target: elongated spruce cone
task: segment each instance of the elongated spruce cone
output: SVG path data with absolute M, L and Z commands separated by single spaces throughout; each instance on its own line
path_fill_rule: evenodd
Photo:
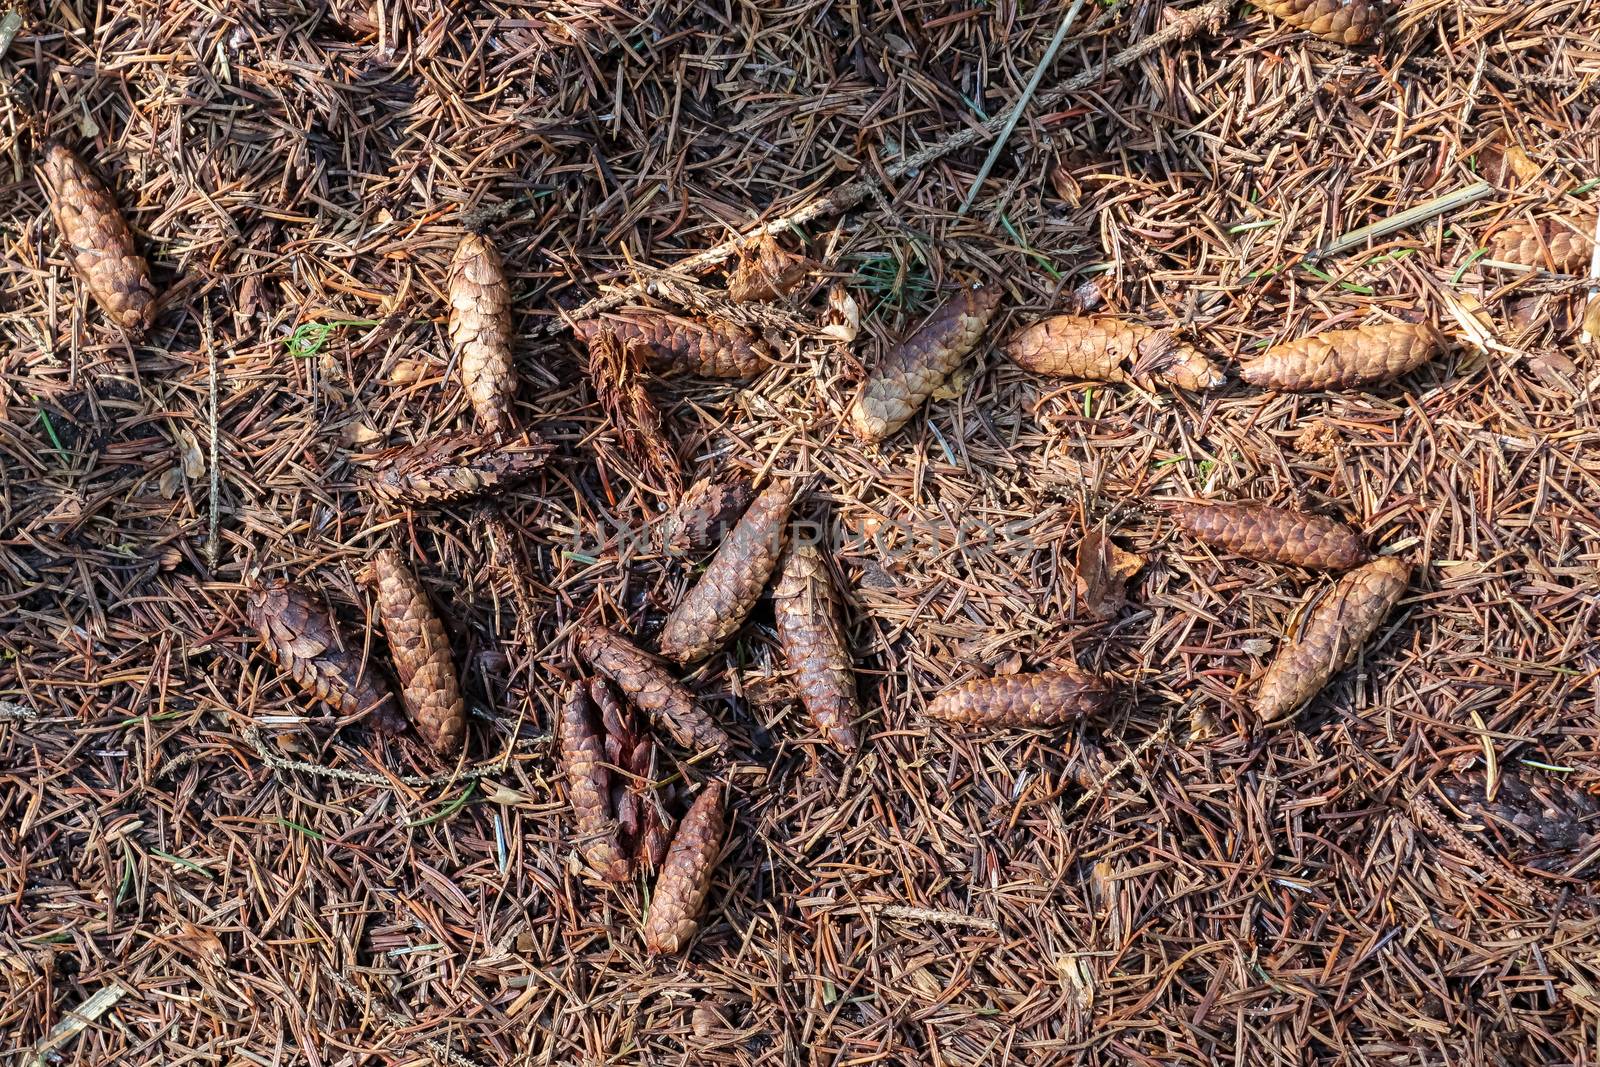
M 1410 565 L 1391 557 L 1381 557 L 1341 577 L 1312 609 L 1294 636 L 1285 640 L 1261 681 L 1254 706 L 1264 722 L 1271 724 L 1289 715 L 1318 694 L 1333 677 L 1354 661 L 1369 638 L 1377 631 L 1406 590 L 1410 575 Z
M 865 381 L 848 414 L 851 431 L 862 441 L 874 442 L 883 440 L 903 427 L 923 404 L 938 391 L 977 346 L 1003 295 L 999 286 L 973 285 L 965 288 L 932 312 L 912 334 L 888 350 Z
M 277 578 L 251 589 L 246 605 L 247 619 L 258 632 L 267 655 L 290 675 L 299 686 L 346 717 L 366 714 L 371 725 L 385 733 L 399 733 L 406 727 L 393 693 L 376 665 L 362 660 L 362 643 L 342 633 L 319 599 L 303 588 Z
M 675 954 L 685 950 L 699 927 L 699 919 L 711 886 L 725 831 L 725 821 L 722 809 L 722 787 L 717 782 L 709 782 L 681 822 L 662 867 L 643 926 L 643 938 L 646 949 L 653 954 Z
M 437 756 L 450 757 L 460 748 L 465 731 L 465 703 L 459 688 L 448 635 L 418 579 L 395 549 L 384 549 L 374 557 L 368 575 L 376 590 L 376 611 L 385 632 L 401 688 L 401 694 L 416 730 Z
M 662 655 L 681 664 L 697 661 L 711 654 L 739 629 L 758 600 L 783 551 L 789 514 L 793 503 L 792 487 L 786 480 L 774 479 L 757 497 L 709 561 L 700 578 L 664 622 L 657 647 Z
M 780 645 L 794 677 L 801 702 L 825 739 L 846 753 L 856 750 L 858 742 L 853 724 L 862 716 L 852 662 L 844 636 L 841 604 L 822 553 L 813 545 L 796 541 L 789 549 L 772 594 Z
M 660 374 L 684 373 L 713 378 L 746 378 L 756 376 L 772 362 L 771 354 L 764 343 L 740 326 L 718 319 L 692 319 L 648 309 L 637 309 L 618 314 L 581 321 L 574 325 L 574 334 L 586 344 L 603 329 L 610 329 L 622 344 L 641 343 L 650 354 L 649 366 Z
M 1350 45 L 1361 44 L 1371 39 L 1381 26 L 1385 16 L 1380 0 L 1257 0 L 1256 6 L 1292 25 L 1335 43 Z
M 994 728 L 1047 726 L 1102 712 L 1111 704 L 1112 690 L 1108 680 L 1074 667 L 1056 670 L 973 680 L 944 691 L 928 706 L 926 714 L 931 718 L 956 724 Z
M 462 238 L 451 263 L 447 289 L 449 304 L 448 328 L 461 382 L 482 429 L 490 433 L 508 432 L 514 425 L 513 405 L 517 384 L 512 355 L 511 297 L 500 254 L 485 236 L 469 233 Z
M 1116 383 L 1130 380 L 1147 389 L 1157 382 L 1193 391 L 1219 386 L 1226 380 L 1220 371 L 1195 348 L 1177 341 L 1170 332 L 1106 315 L 1058 315 L 1038 321 L 1014 336 L 1006 345 L 1007 356 L 1024 369 L 1049 376 Z
M 1425 364 L 1443 349 L 1443 337 L 1430 323 L 1383 323 L 1356 328 L 1329 331 L 1276 345 L 1258 357 L 1240 363 L 1240 377 L 1249 384 L 1285 391 L 1308 391 L 1345 388 L 1388 381 Z
M 148 327 L 157 309 L 156 293 L 145 258 L 137 252 L 131 232 L 109 188 L 75 153 L 55 141 L 46 145 L 41 167 L 51 212 L 66 245 L 70 261 L 103 311 L 112 321 L 136 336 Z
M 1164 508 L 1179 528 L 1200 542 L 1254 560 L 1289 564 L 1315 569 L 1346 570 L 1371 558 L 1358 532 L 1347 525 L 1323 516 L 1248 502 L 1212 502 L 1193 501 L 1171 503 Z
M 569 689 L 558 718 L 558 739 L 563 770 L 567 781 L 569 801 L 573 808 L 579 850 L 586 863 L 609 882 L 625 882 L 629 876 L 631 865 L 620 844 L 612 800 L 612 778 L 601 730 L 595 726 L 587 688 L 574 683 Z
M 614 683 L 626 699 L 672 735 L 676 743 L 686 749 L 724 751 L 732 744 L 729 737 L 700 705 L 694 696 L 659 661 L 611 630 L 595 624 L 585 624 L 578 629 L 576 644 L 579 655 Z
M 1487 242 L 1487 258 L 1495 261 L 1533 266 L 1565 274 L 1587 274 L 1593 248 L 1593 239 L 1572 227 L 1552 219 L 1538 225 L 1525 222 L 1516 222 L 1497 231 Z
M 466 433 L 433 437 L 413 445 L 388 449 L 371 458 L 367 486 L 378 498 L 409 506 L 459 502 L 512 488 L 527 480 L 543 466 L 552 448 L 530 432 L 504 442 L 487 434 Z
M 1487 797 L 1487 776 L 1481 765 L 1438 779 L 1435 784 L 1453 806 L 1469 820 L 1481 824 L 1483 832 L 1505 844 L 1517 860 L 1545 870 L 1565 868 L 1593 843 L 1600 828 L 1600 800 L 1560 775 L 1513 763 L 1499 765 L 1494 799 Z

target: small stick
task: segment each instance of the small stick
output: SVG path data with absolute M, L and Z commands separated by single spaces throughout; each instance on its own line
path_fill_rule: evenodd
M 502 755 L 465 769 L 425 776 L 413 775 L 386 775 L 335 768 L 307 761 L 282 757 L 270 749 L 255 725 L 245 728 L 244 736 L 261 760 L 271 769 L 303 772 L 319 777 L 348 782 L 391 787 L 397 783 L 414 788 L 420 788 L 464 782 L 504 773 L 514 749 L 508 748 Z M 531 747 L 548 744 L 552 739 L 550 733 L 516 740 L 515 746 Z M 180 755 L 161 768 L 157 776 L 162 777 L 184 759 Z
M 62 1047 L 95 1022 L 127 994 L 128 988 L 113 980 L 111 984 L 101 987 L 76 1009 L 68 1010 L 65 1015 L 34 1048 L 34 1056 L 30 1067 L 42 1067 L 51 1059 L 56 1058 L 54 1051 Z
M 1445 194 L 1380 221 L 1351 231 L 1305 257 L 1305 263 L 1313 263 L 1360 246 L 1370 240 L 1380 238 L 1488 197 L 1494 193 L 1494 187 L 1488 181 L 1480 181 L 1468 187 Z
M 1047 70 L 1052 63 L 1067 32 L 1075 21 L 1086 0 L 1075 0 L 1059 25 L 1044 54 L 1035 68 L 1028 83 L 1014 104 L 1007 120 L 974 179 L 964 200 L 957 212 L 957 216 L 965 216 L 972 205 L 982 184 L 987 177 Z
M 22 25 L 23 19 L 20 10 L 10 10 L 0 21 L 0 58 L 4 58 Z
M 219 444 L 218 395 L 218 364 L 212 326 L 210 303 L 206 302 L 203 322 L 208 364 L 208 380 L 209 482 L 207 560 L 214 572 L 218 564 L 219 552 L 218 538 L 219 530 L 219 495 L 220 477 L 218 468 Z

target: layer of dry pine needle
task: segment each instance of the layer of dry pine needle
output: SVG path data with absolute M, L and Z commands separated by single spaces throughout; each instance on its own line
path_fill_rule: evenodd
M 894 178 L 893 162 L 1010 108 L 1068 5 L 756 3 L 393 4 L 371 27 L 364 6 L 71 0 L 26 6 L 0 69 L 0 1040 L 26 1062 L 101 1064 L 1592 1063 L 1600 1009 L 1600 926 L 1594 915 L 1600 435 L 1580 279 L 1486 267 L 1480 250 L 1498 225 L 1595 217 L 1600 19 L 1588 0 L 1515 5 L 1421 0 L 1390 16 L 1380 45 L 1348 50 L 1287 29 L 1246 7 L 1022 117 L 967 215 L 956 215 L 989 142 Z M 666 764 L 665 774 L 729 782 L 732 826 L 699 938 L 685 958 L 651 960 L 637 938 L 645 887 L 604 888 L 582 877 L 549 734 L 580 616 L 649 636 L 694 576 L 653 550 L 646 529 L 663 507 L 615 444 L 560 314 L 624 285 L 651 282 L 664 306 L 717 307 L 722 278 L 673 276 L 670 265 L 860 179 L 885 179 L 877 194 L 786 239 L 827 268 L 787 303 L 741 311 L 776 344 L 781 362 L 752 383 L 665 382 L 656 395 L 685 473 L 774 470 L 811 479 L 804 512 L 834 533 L 867 715 L 859 757 L 841 761 L 793 704 L 765 604 L 731 647 L 686 676 L 736 738 L 729 767 Z M 409 553 L 447 620 L 472 718 L 459 773 L 335 723 L 260 655 L 242 617 L 243 582 L 254 574 L 307 579 L 356 633 L 372 610 L 356 572 L 389 543 Z M 1175 326 L 1225 365 L 1273 341 L 1388 314 L 1433 317 L 1459 341 L 1449 355 L 1389 386 L 1281 397 L 1233 384 L 1203 396 L 1042 380 L 1011 367 L 993 344 L 1037 316 L 1085 298 L 1139 322 Z M 1211 553 L 1132 505 L 1185 496 L 1265 499 L 1345 516 L 1382 548 L 1421 560 L 1406 597 L 1359 662 L 1285 728 L 1262 731 L 1248 707 L 1251 685 L 1320 576 Z M 380 509 L 357 489 L 360 455 L 466 424 L 440 302 L 449 256 L 464 225 L 489 231 L 514 275 L 521 417 L 557 447 L 539 478 L 487 507 Z M 68 270 L 31 167 L 45 135 L 78 146 L 114 187 L 168 302 L 142 342 L 122 341 Z M 1004 286 L 1006 300 L 970 375 L 881 447 L 858 447 L 839 426 L 862 367 L 944 295 L 974 279 Z M 973 736 L 927 722 L 919 711 L 948 682 L 1074 662 L 1107 673 L 1121 688 L 1113 715 L 1077 727 Z M 1177 4 L 1086 4 L 1040 93 L 1169 25 Z M 1074 592 L 1075 547 L 1099 523 L 1144 562 L 1121 609 L 1096 619 Z M 1314 263 L 1309 252 L 1483 178 L 1493 194 Z M 862 336 L 848 348 L 818 332 L 828 282 L 846 283 L 862 308 Z

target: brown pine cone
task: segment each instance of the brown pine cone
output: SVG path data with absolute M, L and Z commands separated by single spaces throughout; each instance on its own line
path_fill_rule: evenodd
M 699 480 L 686 490 L 671 514 L 663 521 L 659 536 L 663 550 L 670 555 L 679 556 L 695 555 L 719 543 L 754 500 L 755 492 L 750 476 L 739 473 L 720 483 L 709 478 Z
M 384 629 L 401 687 L 402 696 L 417 732 L 437 755 L 448 758 L 460 747 L 465 731 L 465 703 L 460 693 L 448 636 L 420 583 L 395 549 L 384 549 L 374 557 L 368 575 L 377 592 L 377 613 Z
M 851 431 L 860 439 L 869 442 L 881 441 L 898 431 L 959 367 L 978 344 L 1003 295 L 1001 288 L 978 284 L 964 288 L 930 314 L 913 333 L 887 351 L 862 386 L 848 414 Z
M 130 230 L 109 188 L 79 157 L 63 145 L 52 141 L 46 145 L 41 169 L 53 217 L 67 247 L 70 261 L 103 311 L 114 322 L 136 336 L 149 326 L 157 310 L 156 294 L 145 258 L 138 253 Z
M 602 329 L 609 329 L 622 344 L 639 343 L 648 351 L 650 367 L 661 374 L 685 373 L 714 378 L 748 378 L 760 373 L 772 360 L 771 354 L 764 343 L 736 324 L 716 319 L 690 319 L 651 309 L 635 309 L 622 313 L 579 322 L 574 325 L 574 334 L 587 345 Z
M 567 779 L 569 801 L 573 808 L 579 849 L 586 863 L 608 881 L 621 883 L 629 877 L 631 865 L 619 842 L 618 827 L 613 808 L 611 773 L 602 733 L 594 724 L 588 693 L 583 685 L 575 684 L 570 687 L 558 720 L 558 736 L 563 770 Z
M 367 487 L 379 498 L 408 506 L 456 502 L 487 495 L 513 487 L 527 480 L 544 465 L 551 447 L 529 432 L 503 443 L 488 435 L 470 433 L 433 437 L 416 444 L 383 450 L 371 459 Z
M 579 654 L 615 684 L 627 700 L 650 716 L 653 721 L 668 731 L 681 748 L 724 751 L 732 744 L 729 737 L 700 705 L 696 699 L 661 663 L 614 632 L 600 625 L 586 624 L 579 627 L 576 642 Z
M 1192 391 L 1220 386 L 1226 378 L 1199 350 L 1177 341 L 1168 330 L 1160 330 L 1107 315 L 1057 315 L 1036 322 L 1013 337 L 1006 345 L 1007 356 L 1024 369 L 1051 376 L 1114 383 L 1132 380 L 1146 389 L 1159 382 Z
M 1321 516 L 1249 502 L 1216 502 L 1190 501 L 1167 504 L 1165 510 L 1182 530 L 1203 543 L 1254 560 L 1289 564 L 1315 569 L 1346 570 L 1371 558 L 1358 532 L 1343 523 Z
M 696 585 L 692 587 L 664 622 L 657 647 L 662 655 L 681 664 L 701 660 L 721 646 L 742 624 L 758 600 L 783 550 L 789 513 L 793 503 L 792 486 L 784 479 L 774 479 L 758 496 L 710 560 Z
M 1047 726 L 1103 711 L 1110 705 L 1112 694 L 1110 684 L 1104 679 L 1074 666 L 1057 670 L 973 680 L 944 691 L 928 706 L 926 713 L 930 718 L 963 725 L 999 728 Z
M 699 917 L 710 890 L 725 831 L 721 784 L 709 782 L 681 822 L 662 867 L 643 926 L 645 948 L 652 954 L 674 954 L 685 950 L 699 927 Z
M 789 549 L 772 596 L 780 645 L 794 675 L 801 702 L 825 739 L 847 753 L 856 750 L 857 739 L 853 724 L 862 716 L 852 662 L 844 636 L 840 602 L 821 552 L 809 543 L 795 542 Z
M 1382 323 L 1357 328 L 1327 331 L 1274 346 L 1260 356 L 1240 363 L 1240 377 L 1250 384 L 1283 391 L 1310 391 L 1351 387 L 1388 381 L 1423 365 L 1443 350 L 1443 337 L 1431 323 Z
M 1411 565 L 1392 557 L 1381 557 L 1341 577 L 1310 611 L 1293 637 L 1285 639 L 1262 679 L 1256 699 L 1256 711 L 1269 725 L 1287 716 L 1318 694 L 1334 676 L 1352 663 L 1404 594 L 1410 577 Z
M 1487 258 L 1497 261 L 1538 267 L 1564 274 L 1587 274 L 1593 247 L 1592 239 L 1576 229 L 1555 220 L 1548 220 L 1540 225 L 1519 221 L 1496 231 L 1487 243 Z
M 1376 0 L 1257 0 L 1256 6 L 1295 27 L 1336 43 L 1351 45 L 1361 44 L 1372 38 L 1381 26 L 1385 16 L 1382 5 Z
M 451 264 L 448 281 L 449 333 L 456 356 L 461 382 L 482 428 L 491 434 L 509 431 L 514 425 L 513 405 L 517 383 L 512 357 L 511 297 L 499 253 L 486 237 L 469 232 L 461 239 Z
M 374 664 L 362 660 L 361 643 L 345 636 L 319 600 L 303 588 L 277 578 L 252 588 L 246 602 L 247 619 L 258 632 L 266 653 L 304 689 L 345 716 L 369 715 L 370 725 L 386 733 L 400 733 L 406 728 L 390 687 Z
M 638 730 L 630 709 L 619 700 L 603 678 L 593 678 L 589 685 L 591 699 L 599 710 L 605 757 L 618 772 L 611 779 L 611 809 L 617 821 L 619 840 L 631 863 L 657 869 L 664 860 L 670 843 L 673 825 L 662 804 L 656 788 L 655 742 L 651 736 Z

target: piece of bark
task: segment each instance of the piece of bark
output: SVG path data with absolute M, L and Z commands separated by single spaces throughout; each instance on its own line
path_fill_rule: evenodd
M 1250 502 L 1180 501 L 1162 507 L 1180 529 L 1192 537 L 1215 548 L 1258 561 L 1290 564 L 1314 569 L 1345 570 L 1371 559 L 1359 532 L 1342 522 L 1322 516 Z
M 512 488 L 527 480 L 545 464 L 551 447 L 529 432 L 505 442 L 486 434 L 467 433 L 436 436 L 415 444 L 386 450 L 371 458 L 367 485 L 381 499 L 407 505 L 421 505 L 459 502 Z
M 1380 557 L 1340 578 L 1310 610 L 1296 634 L 1284 640 L 1262 679 L 1254 706 L 1264 722 L 1271 724 L 1285 718 L 1319 693 L 1334 676 L 1352 663 L 1404 594 L 1410 575 L 1410 565 L 1392 557 Z
M 793 498 L 792 485 L 785 479 L 774 479 L 756 498 L 713 555 L 698 581 L 687 593 L 664 622 L 658 645 L 662 655 L 681 664 L 698 661 L 722 646 L 741 625 L 755 605 L 782 552 Z
M 1038 321 L 1011 338 L 1004 351 L 1018 365 L 1035 373 L 1068 378 L 1115 383 L 1130 380 L 1149 390 L 1158 382 L 1193 391 L 1220 386 L 1226 378 L 1199 350 L 1177 341 L 1169 330 L 1160 330 L 1107 315 L 1058 315 Z
M 722 788 L 719 783 L 709 782 L 681 822 L 661 869 L 643 926 L 643 938 L 646 949 L 652 954 L 674 954 L 684 951 L 699 928 L 701 914 L 711 886 L 725 831 L 725 822 L 722 806 Z
M 362 660 L 362 644 L 345 635 L 319 599 L 305 589 L 278 578 L 253 587 L 246 601 L 247 619 L 257 631 L 266 653 L 303 689 L 346 717 L 365 715 L 374 728 L 389 734 L 402 732 L 406 725 L 390 685 L 374 664 Z
M 462 237 L 451 263 L 447 288 L 449 307 L 448 329 L 462 386 L 474 410 L 480 428 L 491 434 L 511 431 L 514 425 L 513 405 L 517 384 L 512 354 L 511 296 L 500 255 L 488 238 L 471 232 Z
M 1111 704 L 1112 690 L 1109 681 L 1074 666 L 1032 674 L 1019 674 L 970 681 L 941 692 L 926 710 L 930 718 L 963 725 L 995 728 L 1047 726 L 1103 711 Z
M 45 145 L 41 170 L 51 212 L 66 246 L 70 262 L 108 318 L 136 337 L 148 327 L 157 310 L 157 296 L 145 258 L 137 252 L 131 232 L 109 187 L 71 150 L 53 140 Z
M 448 635 L 417 578 L 397 551 L 385 548 L 374 557 L 368 575 L 376 590 L 376 609 L 388 642 L 405 706 L 419 735 L 439 757 L 449 757 L 459 749 L 466 729 L 465 703 L 460 691 Z
M 595 624 L 583 624 L 577 632 L 577 648 L 581 656 L 616 685 L 626 699 L 649 715 L 653 721 L 668 731 L 681 748 L 724 751 L 732 744 L 729 737 L 712 719 L 695 698 L 660 662 L 613 631 Z
M 1076 556 L 1076 577 L 1080 601 L 1091 616 L 1104 620 L 1114 617 L 1126 602 L 1126 582 L 1144 565 L 1144 558 L 1123 549 L 1108 537 L 1103 525 L 1088 530 L 1079 545 Z
M 921 406 L 940 389 L 977 346 L 1003 295 L 1000 287 L 977 284 L 964 288 L 930 314 L 915 331 L 884 354 L 861 388 L 849 412 L 849 426 L 857 438 L 869 442 L 881 441 L 901 429 Z
M 845 639 L 841 604 L 831 575 L 820 550 L 812 544 L 794 541 L 789 548 L 773 592 L 776 625 L 781 649 L 794 677 L 800 699 L 823 738 L 844 752 L 854 752 L 858 745 L 854 724 L 862 717 L 852 662 Z
M 580 321 L 573 326 L 575 336 L 587 343 L 603 329 L 611 331 L 623 344 L 634 343 L 642 345 L 649 354 L 649 367 L 661 374 L 685 373 L 714 378 L 746 378 L 756 376 L 772 362 L 771 354 L 764 343 L 742 327 L 719 319 L 693 319 L 649 309 L 636 310 Z
M 1381 323 L 1352 329 L 1332 330 L 1276 345 L 1257 357 L 1240 363 L 1240 377 L 1249 384 L 1284 391 L 1308 391 L 1345 388 L 1388 381 L 1425 364 L 1443 350 L 1443 335 L 1430 323 Z

